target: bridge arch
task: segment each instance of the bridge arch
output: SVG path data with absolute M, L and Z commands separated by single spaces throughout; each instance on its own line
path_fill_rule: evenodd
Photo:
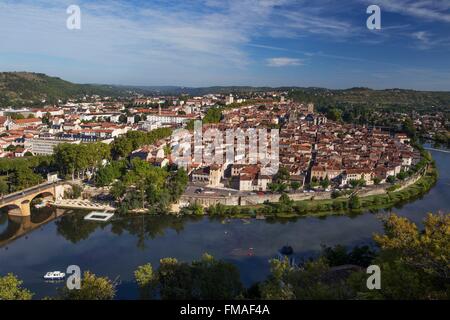
M 63 197 L 65 188 L 67 187 L 67 184 L 61 183 L 49 182 L 20 191 L 5 196 L 0 199 L 0 208 L 10 205 L 14 205 L 21 209 L 20 211 L 16 210 L 9 210 L 7 214 L 14 216 L 22 216 L 22 217 L 31 215 L 30 205 L 33 200 L 38 197 L 44 197 L 42 198 L 52 197 L 54 200 Z
M 9 203 L 11 204 L 0 205 L 0 213 L 1 215 L 3 211 L 5 213 L 8 215 L 12 215 L 14 216 L 21 215 L 21 207 L 19 204 L 13 203 Z
M 55 196 L 54 192 L 52 191 L 54 190 L 41 192 L 37 194 L 36 194 L 32 197 L 31 201 L 35 199 L 40 197 L 42 198 L 46 198 L 50 197 L 54 198 Z

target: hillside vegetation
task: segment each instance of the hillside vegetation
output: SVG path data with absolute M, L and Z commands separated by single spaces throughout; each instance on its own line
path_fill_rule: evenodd
M 290 97 L 297 101 L 308 102 L 314 102 L 318 108 L 325 110 L 334 107 L 344 109 L 355 107 L 388 110 L 392 109 L 399 112 L 409 112 L 413 110 L 419 112 L 442 111 L 447 113 L 450 109 L 450 92 L 419 91 L 399 89 L 373 90 L 366 88 L 354 88 L 343 90 L 333 90 L 318 88 L 307 88 L 303 89 L 295 89 L 290 92 Z
M 66 81 L 56 77 L 51 77 L 44 74 L 37 73 L 17 72 L 5 72 L 0 74 L 0 107 L 15 106 L 27 106 L 33 104 L 37 104 L 45 102 L 50 103 L 58 102 L 58 100 L 66 100 L 70 98 L 80 98 L 85 95 L 116 95 L 120 93 L 118 89 L 110 86 L 98 85 L 76 84 Z

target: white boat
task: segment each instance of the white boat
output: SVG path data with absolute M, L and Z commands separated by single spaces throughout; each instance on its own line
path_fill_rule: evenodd
M 65 273 L 58 271 L 54 271 L 52 272 L 48 272 L 44 275 L 44 279 L 47 280 L 63 280 L 65 277 Z

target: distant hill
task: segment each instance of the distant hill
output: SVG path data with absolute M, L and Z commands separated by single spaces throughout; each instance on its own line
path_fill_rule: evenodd
M 335 107 L 343 109 L 351 107 L 365 107 L 373 109 L 389 109 L 402 112 L 409 112 L 413 110 L 418 112 L 437 111 L 450 112 L 450 92 L 415 91 L 415 90 L 396 89 L 374 90 L 367 88 L 353 88 L 342 90 L 334 90 L 319 88 L 298 88 L 290 92 L 290 97 L 297 101 L 312 102 L 324 109 Z
M 438 110 L 446 112 L 450 111 L 450 92 L 441 92 L 419 91 L 399 89 L 377 90 L 366 88 L 353 88 L 342 90 L 335 90 L 313 87 L 308 88 L 292 87 L 280 87 L 276 88 L 266 87 L 236 86 L 219 86 L 199 88 L 172 86 L 130 86 L 83 84 L 75 84 L 56 77 L 51 77 L 44 74 L 23 72 L 2 72 L 0 76 L 0 107 L 13 106 L 27 106 L 39 103 L 44 100 L 48 103 L 54 103 L 60 99 L 64 101 L 70 98 L 78 98 L 85 95 L 116 96 L 131 96 L 137 93 L 151 95 L 176 95 L 187 94 L 193 96 L 198 96 L 210 93 L 223 94 L 235 93 L 240 94 L 269 91 L 280 91 L 289 92 L 289 97 L 302 102 L 313 102 L 324 111 L 336 107 L 345 108 L 365 107 L 373 109 L 386 108 L 394 109 L 398 111 L 434 111 Z
M 0 106 L 4 107 L 9 106 L 26 106 L 38 103 L 44 100 L 48 103 L 56 103 L 59 99 L 63 100 L 95 94 L 104 96 L 121 94 L 121 90 L 112 86 L 84 84 L 75 84 L 56 77 L 51 77 L 44 74 L 23 72 L 4 72 L 0 74 Z
M 296 87 L 282 88 L 261 87 L 241 86 L 223 86 L 201 87 L 194 88 L 194 87 L 161 86 L 137 86 L 131 87 L 121 87 L 119 88 L 130 90 L 141 93 L 146 94 L 157 94 L 178 95 L 185 94 L 193 96 L 200 96 L 208 94 L 243 94 L 255 92 L 261 92 L 273 90 L 280 91 L 287 91 Z

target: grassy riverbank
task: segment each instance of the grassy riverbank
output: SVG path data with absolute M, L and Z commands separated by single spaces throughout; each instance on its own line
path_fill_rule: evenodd
M 369 196 L 363 197 L 353 196 L 349 198 L 342 198 L 322 200 L 314 200 L 292 201 L 287 195 L 281 198 L 279 203 L 267 203 L 259 205 L 239 206 L 231 206 L 217 205 L 204 210 L 205 212 L 200 208 L 191 208 L 193 214 L 201 214 L 205 213 L 212 216 L 236 218 L 255 218 L 259 217 L 270 218 L 292 218 L 304 216 L 320 216 L 333 215 L 356 214 L 367 211 L 374 211 L 391 208 L 412 201 L 421 197 L 425 194 L 433 187 L 437 180 L 438 175 L 437 170 L 434 164 L 430 163 L 428 169 L 424 175 L 412 185 L 398 191 L 387 192 L 386 194 Z

